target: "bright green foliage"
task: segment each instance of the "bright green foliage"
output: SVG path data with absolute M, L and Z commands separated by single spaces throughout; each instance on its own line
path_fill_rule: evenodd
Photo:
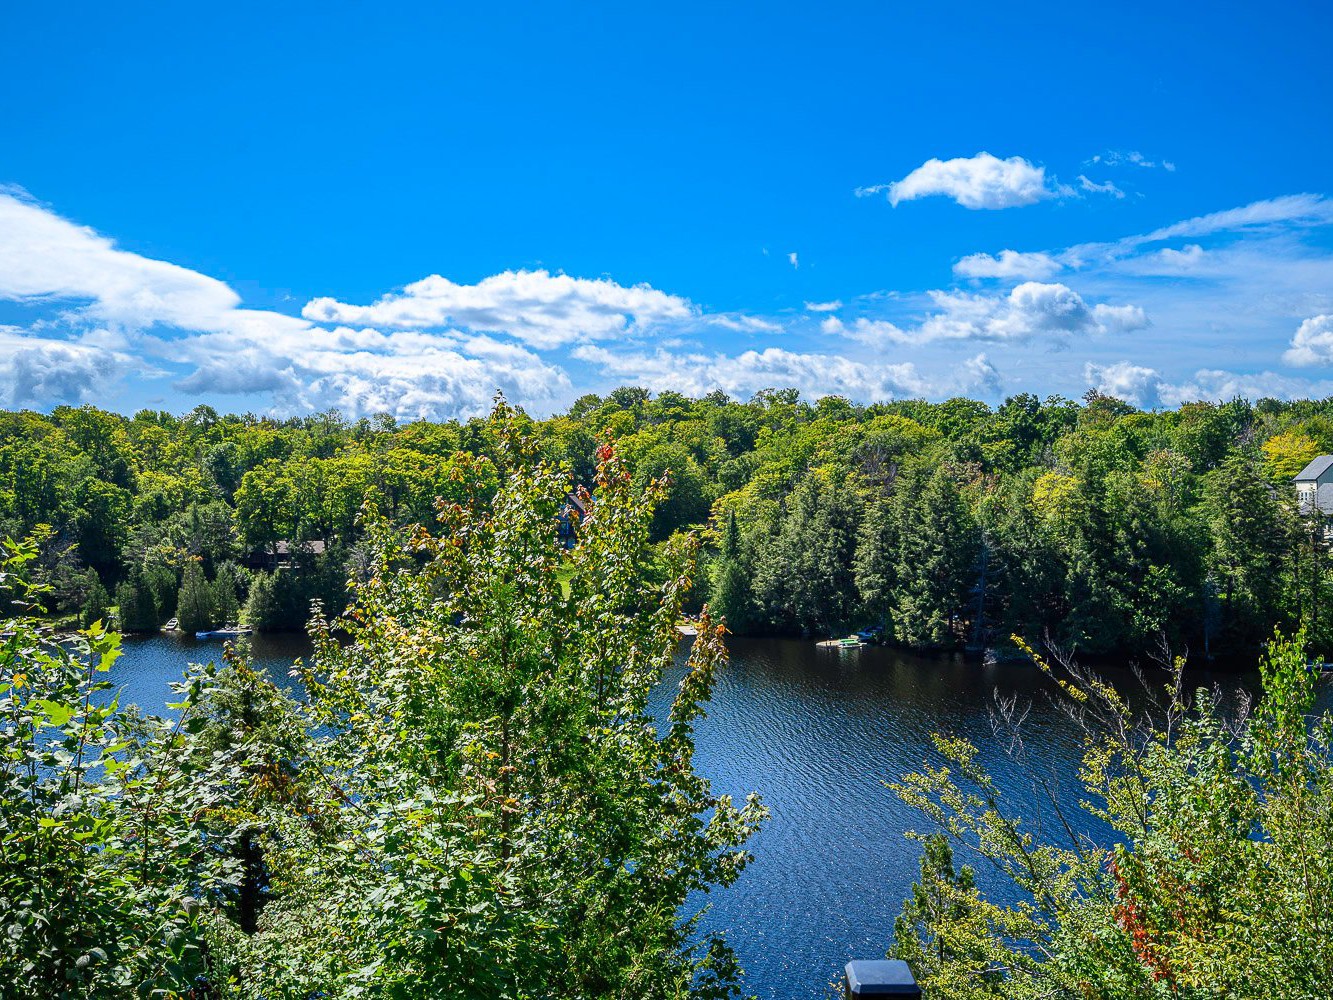
M 315 662 L 300 674 L 309 700 L 297 704 L 230 651 L 225 669 L 192 671 L 172 723 L 120 712 L 103 677 L 116 655 L 117 639 L 98 626 L 61 645 L 25 618 L 0 622 L 0 980 L 14 996 L 273 998 L 344 997 L 734 997 L 740 973 L 725 940 L 697 932 L 697 915 L 683 909 L 699 892 L 730 885 L 750 858 L 741 847 L 766 813 L 755 797 L 737 808 L 693 771 L 693 730 L 725 658 L 721 629 L 706 614 L 666 718 L 648 716 L 649 697 L 676 667 L 676 622 L 686 599 L 697 543 L 681 534 L 660 550 L 648 541 L 663 483 L 641 489 L 610 446 L 603 446 L 576 549 L 561 546 L 555 519 L 571 488 L 565 473 L 537 458 L 518 418 L 502 408 L 491 428 L 499 466 L 462 455 L 450 463 L 454 502 L 440 502 L 438 535 L 379 522 L 371 528 L 372 558 L 346 617 L 315 621 Z M 183 627 L 199 623 L 216 585 L 192 559 L 180 597 Z M 21 570 L 37 565 L 38 545 L 16 546 L 0 577 L 0 594 L 32 599 Z M 215 577 L 234 587 L 234 572 L 224 564 Z
M 709 607 L 714 615 L 725 622 L 730 631 L 743 634 L 753 626 L 755 614 L 754 600 L 750 572 L 746 567 L 736 515 L 732 510 L 726 516 L 724 532 L 718 555 L 709 567 Z
M 26 616 L 0 620 L 0 900 L 0 980 L 5 996 L 117 998 L 173 995 L 204 970 L 193 897 L 212 892 L 228 875 L 207 853 L 191 826 L 193 816 L 206 805 L 213 783 L 207 774 L 191 775 L 179 767 L 178 756 L 189 739 L 191 708 L 208 678 L 198 673 L 181 689 L 185 696 L 175 722 L 135 718 L 118 711 L 105 675 L 119 654 L 119 638 L 98 625 L 58 642 Z M 27 580 L 37 546 L 7 543 L 0 567 L 0 589 L 29 602 L 41 596 Z
M 239 608 L 235 584 L 231 574 L 221 571 L 211 585 L 211 617 L 214 622 L 221 624 L 233 624 L 237 621 Z
M 1267 472 L 1276 483 L 1286 486 L 1308 463 L 1321 454 L 1320 445 L 1311 437 L 1297 429 L 1272 436 L 1261 447 Z
M 725 600 L 731 625 L 752 632 L 830 631 L 879 623 L 903 645 L 930 647 L 973 641 L 1004 648 L 1013 632 L 1098 654 L 1141 653 L 1167 641 L 1192 652 L 1247 661 L 1273 627 L 1308 627 L 1314 643 L 1333 646 L 1324 599 L 1333 589 L 1333 568 L 1310 546 L 1310 525 L 1298 525 L 1289 474 L 1313 452 L 1333 452 L 1333 400 L 1197 402 L 1150 414 L 1095 391 L 1079 402 L 1020 394 L 994 407 L 968 399 L 857 404 L 836 396 L 805 402 L 794 389 L 766 390 L 743 402 L 716 391 L 698 399 L 625 386 L 602 397 L 588 394 L 549 420 L 516 419 L 546 459 L 569 470 L 574 487 L 593 484 L 598 437 L 609 430 L 639 486 L 666 473 L 671 486 L 654 514 L 653 541 L 710 521 L 702 536 L 722 541 L 727 516 L 737 518 L 738 556 L 705 560 L 709 595 Z M 458 501 L 455 459 L 495 461 L 501 445 L 488 421 L 398 424 L 386 415 L 350 421 L 332 412 L 285 420 L 220 414 L 204 406 L 183 417 L 146 410 L 129 419 L 85 407 L 51 413 L 0 413 L 0 532 L 24 538 L 49 525 L 39 573 L 53 585 L 43 604 L 54 615 L 80 611 L 97 575 L 109 590 L 142 571 L 162 617 L 171 617 L 187 563 L 198 560 L 209 582 L 228 561 L 270 570 L 279 543 L 324 542 L 341 564 L 296 558 L 283 579 L 260 585 L 267 627 L 302 628 L 313 597 L 336 609 L 341 580 L 363 574 L 366 526 L 381 518 L 401 529 L 433 520 L 435 498 Z M 967 567 L 967 599 L 957 604 L 953 587 L 895 577 L 898 564 L 916 565 L 923 542 L 894 530 L 906 483 L 920 494 L 941 469 L 959 486 L 963 509 L 943 506 L 940 517 L 962 516 L 964 548 L 985 537 L 984 556 Z M 815 475 L 836 491 L 826 519 L 798 490 Z M 850 551 L 853 572 L 825 573 L 819 567 L 831 554 Z M 840 533 L 849 524 L 855 536 L 848 550 Z M 825 592 L 805 592 L 807 579 Z
M 609 445 L 602 449 L 589 515 L 579 525 L 579 545 L 568 553 L 559 545 L 555 520 L 570 487 L 566 476 L 532 456 L 530 442 L 501 422 L 498 492 L 487 463 L 457 462 L 459 502 L 440 505 L 441 535 L 417 529 L 406 543 L 385 524 L 375 529 L 376 568 L 341 621 L 315 623 L 315 665 L 302 674 L 320 736 L 310 747 L 313 780 L 292 776 L 323 800 L 313 812 L 251 798 L 268 889 L 252 935 L 221 931 L 218 947 L 239 970 L 229 993 L 243 997 L 323 995 L 529 997 L 721 997 L 735 994 L 735 963 L 721 939 L 694 940 L 694 920 L 679 913 L 691 892 L 732 882 L 749 857 L 738 849 L 764 814 L 755 799 L 738 809 L 694 773 L 692 729 L 725 656 L 719 630 L 705 617 L 669 717 L 656 724 L 646 714 L 649 695 L 674 663 L 677 618 L 687 594 L 694 541 L 680 535 L 659 555 L 647 544 L 660 486 L 640 490 Z M 666 583 L 650 584 L 658 558 L 666 564 Z M 335 623 L 351 641 L 334 639 Z
M 1008 885 L 999 892 L 1017 902 L 1000 906 L 978 891 L 967 869 L 958 872 L 940 839 L 927 839 L 921 880 L 897 925 L 894 953 L 911 961 L 927 996 L 944 998 L 1215 998 L 1323 997 L 1333 977 L 1333 941 L 1326 932 L 1333 913 L 1333 714 L 1311 715 L 1318 675 L 1306 668 L 1305 635 L 1271 641 L 1262 664 L 1265 694 L 1250 716 L 1230 716 L 1207 690 L 1187 698 L 1178 661 L 1158 716 L 1136 718 L 1119 692 L 1069 663 L 1062 667 L 1059 682 L 1085 729 L 1083 816 L 1065 811 L 1054 817 L 1014 816 L 967 741 L 936 737 L 944 763 L 904 777 L 894 790 L 933 821 L 950 841 L 977 853 Z M 1089 818 L 1114 830 L 1111 839 L 1075 833 L 1094 827 Z

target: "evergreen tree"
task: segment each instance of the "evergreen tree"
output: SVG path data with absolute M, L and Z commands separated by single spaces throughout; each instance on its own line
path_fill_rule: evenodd
M 1217 581 L 1221 606 L 1223 639 L 1242 647 L 1257 643 L 1271 626 L 1277 612 L 1283 564 L 1292 533 L 1289 515 L 1284 511 L 1258 462 L 1252 456 L 1237 453 L 1227 458 L 1209 478 L 1206 500 L 1213 543 L 1207 564 Z
M 898 536 L 900 540 L 892 596 L 892 614 L 895 638 L 913 647 L 940 647 L 955 642 L 954 625 L 964 606 L 974 578 L 979 546 L 979 530 L 951 473 L 941 466 L 922 481 L 920 475 L 897 490 Z
M 237 620 L 239 608 L 235 584 L 231 574 L 221 569 L 210 587 L 212 594 L 212 617 L 220 624 L 234 624 Z
M 730 631 L 740 634 L 748 631 L 754 622 L 753 596 L 749 572 L 745 566 L 739 529 L 734 511 L 729 511 L 718 556 L 710 566 L 710 611 L 716 616 L 723 618 Z
M 156 630 L 161 623 L 158 610 L 150 589 L 145 582 L 141 573 L 137 571 L 116 587 L 116 602 L 119 609 L 119 627 L 123 632 L 144 632 Z
M 80 617 L 81 623 L 86 629 L 98 621 L 108 625 L 109 611 L 111 602 L 109 594 L 99 579 L 95 577 L 81 610 Z
M 899 553 L 898 519 L 892 502 L 886 498 L 869 505 L 859 531 L 854 564 L 855 580 L 858 594 L 868 615 L 888 632 Z
M 829 633 L 846 628 L 854 618 L 857 606 L 853 565 L 860 515 L 856 496 L 827 469 L 815 469 L 806 474 L 788 499 L 778 519 L 776 536 L 755 557 L 754 589 L 757 598 L 769 621 L 781 628 Z
M 177 616 L 180 629 L 188 633 L 210 629 L 217 624 L 214 605 L 215 593 L 205 577 L 202 567 L 198 561 L 192 560 L 185 564 L 177 605 Z

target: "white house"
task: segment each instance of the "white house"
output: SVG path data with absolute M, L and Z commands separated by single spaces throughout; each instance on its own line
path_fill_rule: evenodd
M 1333 455 L 1323 455 L 1314 459 L 1294 478 L 1299 508 L 1304 513 L 1317 509 L 1326 516 L 1333 517 Z

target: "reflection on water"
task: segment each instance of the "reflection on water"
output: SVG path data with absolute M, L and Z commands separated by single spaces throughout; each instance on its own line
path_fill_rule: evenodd
M 708 716 L 697 726 L 697 765 L 718 790 L 739 798 L 757 789 L 772 812 L 772 819 L 751 844 L 755 859 L 733 888 L 714 897 L 705 927 L 726 928 L 747 972 L 747 991 L 764 998 L 820 997 L 847 959 L 880 957 L 888 944 L 893 921 L 917 871 L 918 847 L 903 834 L 924 824 L 882 784 L 920 766 L 930 753 L 932 732 L 965 736 L 978 743 L 1015 816 L 1034 817 L 1044 795 L 996 746 L 989 717 L 996 689 L 1032 705 L 1023 728 L 1026 762 L 1070 802 L 1081 743 L 1075 724 L 1049 703 L 1050 682 L 1034 667 L 1018 664 L 988 666 L 959 659 L 920 658 L 887 649 L 819 650 L 808 640 L 733 639 L 731 667 L 720 675 Z M 185 662 L 220 658 L 221 644 L 165 636 L 127 639 L 112 678 L 126 688 L 126 700 L 158 712 L 169 699 L 166 681 L 178 678 Z M 304 637 L 256 635 L 253 642 L 255 664 L 282 680 L 294 657 L 309 655 Z M 1257 690 L 1254 676 L 1195 674 L 1190 683 Z M 679 668 L 661 688 L 653 708 L 662 717 L 680 677 Z M 1137 684 L 1127 669 L 1102 671 L 1125 688 Z

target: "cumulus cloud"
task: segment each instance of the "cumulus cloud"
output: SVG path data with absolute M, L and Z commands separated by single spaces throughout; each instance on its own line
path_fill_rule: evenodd
M 130 359 L 116 352 L 85 344 L 52 340 L 30 335 L 15 327 L 0 327 L 0 355 L 6 359 L 0 366 L 0 404 L 7 408 L 30 406 L 46 407 L 56 404 L 76 404 L 101 400 L 132 366 Z
M 1224 401 L 1239 397 L 1251 399 L 1270 398 L 1289 400 L 1303 398 L 1323 398 L 1333 393 L 1333 381 L 1295 378 L 1268 371 L 1246 373 L 1215 369 L 1201 369 L 1181 381 L 1169 381 L 1157 369 L 1122 361 L 1111 365 L 1085 364 L 1085 379 L 1091 387 L 1145 408 L 1175 407 L 1187 402 L 1202 401 Z
M 930 159 L 897 182 L 857 189 L 858 197 L 887 192 L 888 201 L 895 207 L 902 202 L 932 196 L 945 196 L 970 209 L 1000 209 L 1027 205 L 1065 193 L 1065 189 L 1048 186 L 1045 169 L 1019 156 L 1001 159 L 984 151 L 972 157 L 961 157 L 948 160 Z
M 821 330 L 874 346 L 894 343 L 918 345 L 935 341 L 972 341 L 1023 342 L 1042 337 L 1062 343 L 1074 336 L 1132 332 L 1149 325 L 1143 309 L 1134 305 L 1089 304 L 1077 293 L 1064 284 L 1027 281 L 1002 296 L 936 291 L 929 293 L 937 309 L 916 327 L 906 329 L 889 321 L 859 318 L 849 325 L 833 316 L 823 322 Z
M 1182 402 L 1197 400 L 1225 401 L 1239 396 L 1251 399 L 1259 399 L 1268 397 L 1289 400 L 1303 398 L 1323 398 L 1333 395 L 1333 381 L 1294 378 L 1269 371 L 1253 373 L 1239 373 L 1222 370 L 1203 369 L 1195 373 L 1192 379 L 1180 385 L 1168 386 L 1165 394 L 1168 405 L 1178 405 Z
M 965 361 L 963 366 L 965 386 L 988 395 L 1001 395 L 1003 382 L 998 370 L 985 353 L 979 353 Z
M 997 256 L 981 253 L 973 254 L 960 259 L 952 268 L 958 277 L 1012 279 L 1019 278 L 1042 279 L 1050 276 L 1059 271 L 1062 265 L 1048 254 L 1039 252 L 1025 253 L 1005 249 Z
M 572 350 L 575 357 L 596 366 L 602 374 L 619 379 L 628 379 L 656 390 L 668 389 L 697 396 L 720 388 L 729 394 L 748 395 L 764 388 L 793 387 L 813 398 L 834 394 L 861 400 L 870 400 L 927 394 L 931 387 L 912 363 L 869 364 L 837 355 L 793 352 L 774 348 L 731 355 L 699 353 L 679 354 L 659 349 L 652 353 L 617 353 L 595 345 L 583 345 Z
M 380 328 L 423 329 L 450 326 L 508 333 L 535 347 L 550 348 L 566 344 L 618 336 L 661 323 L 690 319 L 699 312 L 689 301 L 644 285 L 624 286 L 608 279 L 584 279 L 538 271 L 506 271 L 470 285 L 457 283 L 435 274 L 406 286 L 401 293 L 387 295 L 369 305 L 346 304 L 327 297 L 312 299 L 301 312 L 306 319 L 323 324 L 362 324 Z
M 540 271 L 510 271 L 467 286 L 434 275 L 363 307 L 324 297 L 310 302 L 301 317 L 244 308 L 239 296 L 223 282 L 188 269 L 123 250 L 106 237 L 63 218 L 17 190 L 0 190 L 0 298 L 44 309 L 43 340 L 7 332 L 0 386 L 8 405 L 87 400 L 129 370 L 145 371 L 143 357 L 158 358 L 172 368 L 175 385 L 184 392 L 262 395 L 287 412 L 336 406 L 354 415 L 384 410 L 405 417 L 469 416 L 484 411 L 498 388 L 528 406 L 553 401 L 571 390 L 567 372 L 532 350 L 615 336 L 635 336 L 667 325 L 713 324 L 733 330 L 774 331 L 781 328 L 767 320 L 737 315 L 706 316 L 689 301 L 643 285 L 624 286 L 608 279 L 582 279 Z
M 1098 365 L 1090 362 L 1085 365 L 1085 379 L 1090 386 L 1100 392 L 1126 401 L 1143 408 L 1155 408 L 1162 405 L 1162 391 L 1165 385 L 1159 372 L 1154 369 L 1133 364 L 1126 360 L 1110 365 Z
M 843 307 L 842 301 L 837 299 L 825 302 L 812 302 L 808 301 L 804 303 L 805 310 L 810 312 L 821 313 L 833 312 Z
M 787 254 L 787 258 L 793 269 L 799 269 L 799 260 L 797 252 L 794 251 Z
M 1326 365 L 1333 363 L 1333 315 L 1321 314 L 1308 318 L 1302 322 L 1293 336 L 1289 349 L 1283 354 L 1283 360 L 1289 364 L 1299 366 Z

